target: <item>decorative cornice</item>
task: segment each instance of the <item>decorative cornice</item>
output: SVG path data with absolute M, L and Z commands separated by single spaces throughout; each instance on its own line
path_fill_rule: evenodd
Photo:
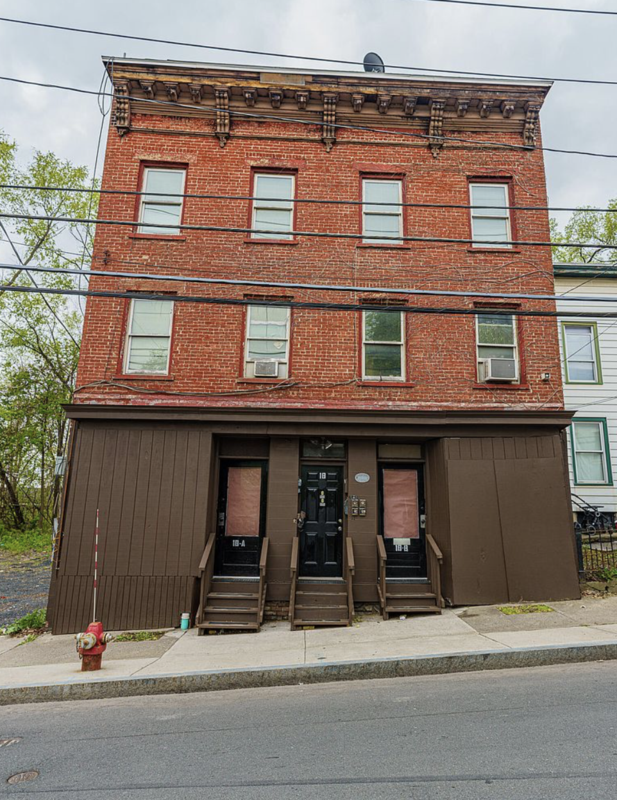
M 215 88 L 216 117 L 215 124 L 215 131 L 216 135 L 219 139 L 220 146 L 224 147 L 230 135 L 231 122 L 230 121 L 229 106 L 230 90 L 227 88 Z
M 481 100 L 479 104 L 479 113 L 481 118 L 486 119 L 490 117 L 493 107 L 493 100 Z
M 125 135 L 130 130 L 131 114 L 131 102 L 129 98 L 130 91 L 128 81 L 114 81 L 115 98 L 113 122 L 120 136 Z
M 387 94 L 377 94 L 377 109 L 380 114 L 385 114 L 387 113 L 392 101 L 392 96 Z
M 414 96 L 409 96 L 404 98 L 403 105 L 403 111 L 406 117 L 411 117 L 415 113 L 417 104 L 418 98 Z
M 501 108 L 502 116 L 506 119 L 510 119 L 513 115 L 515 108 L 517 102 L 509 100 L 504 100 L 501 104 Z
M 353 93 L 351 96 L 351 100 L 353 111 L 356 113 L 360 113 L 363 107 L 365 99 L 365 95 L 360 93 Z
M 295 95 L 297 106 L 300 111 L 306 110 L 309 100 L 310 95 L 308 91 L 297 91 Z
M 442 129 L 443 131 L 443 114 L 446 104 L 446 99 L 435 99 L 431 101 L 431 108 L 429 128 L 429 146 L 434 157 L 437 157 L 443 146 Z
M 467 113 L 470 104 L 469 100 L 465 99 L 458 99 L 456 102 L 456 115 L 460 118 L 464 118 Z
M 540 105 L 532 103 L 528 103 L 526 106 L 526 115 L 523 136 L 525 146 L 535 147 L 537 141 Z
M 167 99 L 172 102 L 177 102 L 179 99 L 182 90 L 180 85 L 175 82 L 166 82 L 165 85 L 167 95 Z
M 280 89 L 276 89 L 270 88 L 269 91 L 270 102 L 273 109 L 279 109 L 283 103 L 284 99 L 284 92 Z
M 203 95 L 203 89 L 201 84 L 189 84 L 189 90 L 191 97 L 192 102 L 199 104 L 201 103 Z

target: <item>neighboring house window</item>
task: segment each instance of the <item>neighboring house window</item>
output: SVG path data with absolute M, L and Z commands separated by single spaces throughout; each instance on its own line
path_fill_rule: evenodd
M 245 349 L 245 377 L 261 377 L 284 378 L 288 377 L 289 353 L 289 308 L 257 306 L 248 306 L 247 333 Z
M 606 419 L 574 419 L 572 425 L 571 433 L 573 448 L 573 463 L 575 484 L 612 484 L 612 477 L 608 452 Z
M 519 377 L 519 365 L 515 316 L 489 313 L 478 314 L 476 320 L 477 342 L 478 378 L 479 382 L 495 381 L 508 382 L 517 381 Z
M 293 212 L 295 188 L 295 175 L 289 174 L 285 175 L 264 173 L 259 173 L 254 175 L 254 197 L 252 209 L 252 231 L 261 231 L 251 233 L 251 238 L 279 239 L 286 240 L 292 239 L 294 213 Z
M 376 244 L 402 244 L 403 228 L 402 201 L 402 181 L 390 179 L 381 180 L 368 178 L 362 180 L 363 194 L 363 239 L 363 243 Z
M 566 383 L 601 383 L 597 328 L 595 323 L 562 323 L 566 378 Z
M 404 336 L 404 313 L 389 311 L 363 311 L 363 367 L 362 372 L 364 380 L 405 380 Z
M 183 203 L 183 196 L 186 172 L 184 169 L 170 168 L 146 167 L 143 172 L 142 189 L 139 217 L 140 226 L 138 232 L 145 234 L 170 235 L 178 235 L 180 231 L 179 226 L 181 222 Z
M 478 247 L 508 247 L 511 240 L 511 229 L 509 207 L 509 184 L 487 183 L 471 183 L 470 187 L 472 234 L 473 246 Z
M 129 317 L 125 361 L 125 373 L 167 374 L 169 367 L 171 332 L 173 312 L 173 301 L 159 300 L 133 299 L 131 303 Z

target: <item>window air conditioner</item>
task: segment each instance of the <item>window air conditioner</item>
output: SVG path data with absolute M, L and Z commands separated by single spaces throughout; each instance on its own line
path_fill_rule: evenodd
M 483 359 L 484 369 L 484 377 L 485 381 L 498 382 L 512 382 L 518 380 L 518 364 L 516 359 L 494 358 Z
M 255 377 L 278 377 L 278 365 L 279 367 L 278 361 L 261 359 L 254 361 L 254 373 Z

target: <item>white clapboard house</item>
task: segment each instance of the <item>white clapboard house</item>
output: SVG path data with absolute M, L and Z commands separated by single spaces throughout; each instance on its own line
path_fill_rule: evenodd
M 554 264 L 556 295 L 568 294 L 585 297 L 590 300 L 573 301 L 558 300 L 557 307 L 559 311 L 582 311 L 586 314 L 580 318 L 560 317 L 561 364 L 566 409 L 576 411 L 568 436 L 569 440 L 568 455 L 573 505 L 576 520 L 584 526 L 590 525 L 594 515 L 613 525 L 617 520 L 617 488 L 615 481 L 617 474 L 617 319 L 602 319 L 595 315 L 601 310 L 617 312 L 617 304 L 593 302 L 591 298 L 601 296 L 617 296 L 617 266 L 604 266 L 581 264 Z

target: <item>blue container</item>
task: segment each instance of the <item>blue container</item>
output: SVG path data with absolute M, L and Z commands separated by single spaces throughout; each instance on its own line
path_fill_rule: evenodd
M 190 614 L 188 613 L 182 613 L 181 618 L 181 630 L 188 630 L 190 626 Z

